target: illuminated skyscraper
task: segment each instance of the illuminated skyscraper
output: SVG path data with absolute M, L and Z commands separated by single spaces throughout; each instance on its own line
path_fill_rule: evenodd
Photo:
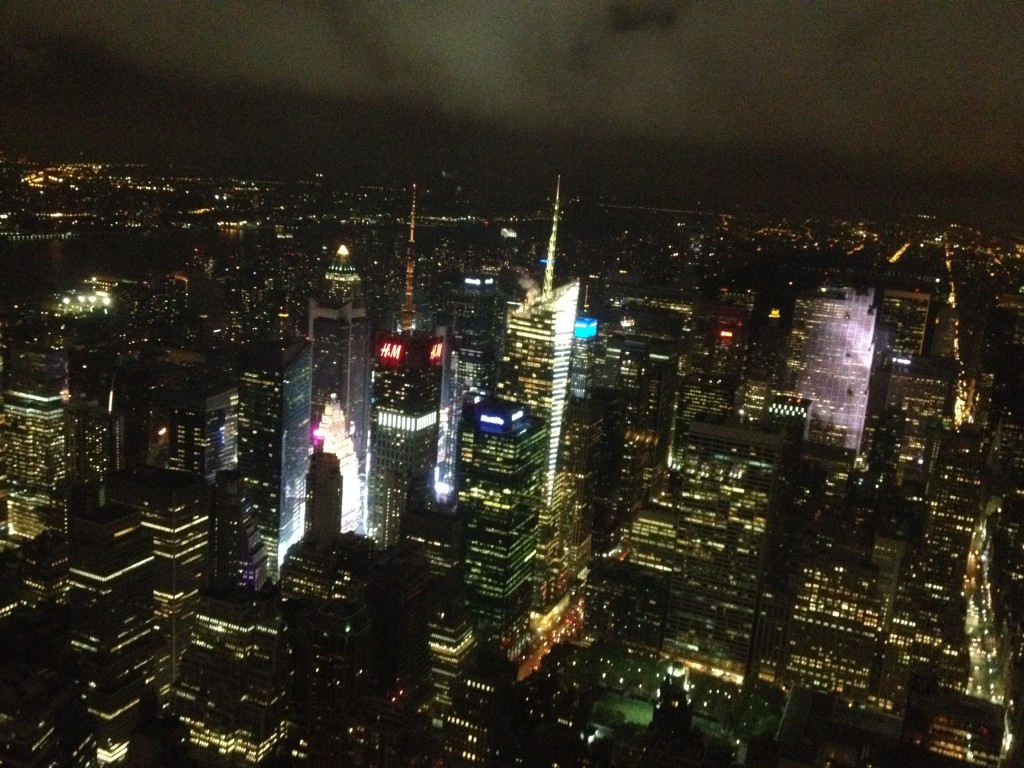
M 595 318 L 580 317 L 575 320 L 570 366 L 570 392 L 572 397 L 578 399 L 586 398 L 593 388 L 598 322 Z
M 326 303 L 311 300 L 309 304 L 308 337 L 312 344 L 312 407 L 315 422 L 320 424 L 327 408 L 333 407 L 333 418 L 341 422 L 344 432 L 351 438 L 358 460 L 359 473 L 364 471 L 368 437 L 370 349 L 371 334 L 365 308 L 353 301 L 344 304 Z
M 810 442 L 835 445 L 855 452 L 859 451 L 867 407 L 869 376 L 872 362 L 875 315 L 872 305 L 873 289 L 862 290 L 822 288 L 819 293 L 797 299 L 791 335 L 791 349 L 788 363 L 795 393 L 812 401 L 808 438 Z
M 402 332 L 384 334 L 376 341 L 372 393 L 372 411 L 370 431 L 370 465 L 368 471 L 367 533 L 383 549 L 391 548 L 399 541 L 401 521 L 408 505 L 411 494 L 433 488 L 433 478 L 437 462 L 444 349 L 444 338 L 414 330 L 413 279 L 414 267 L 415 197 L 410 225 L 409 251 L 407 260 L 405 304 L 400 312 Z
M 368 534 L 385 550 L 399 541 L 401 521 L 412 493 L 433 487 L 433 475 L 437 460 L 443 339 L 425 334 L 408 332 L 404 334 L 387 334 L 378 341 L 373 386 L 373 412 L 371 426 L 371 453 L 368 487 Z
M 666 499 L 677 508 L 676 543 L 665 636 L 665 649 L 706 665 L 737 681 L 742 679 L 748 659 L 769 525 L 776 501 L 778 469 L 782 447 L 781 436 L 740 427 L 693 422 L 677 455 L 678 483 Z
M 529 642 L 529 617 L 533 594 L 538 514 L 543 502 L 543 485 L 547 434 L 542 421 L 529 415 L 524 407 L 516 403 L 488 399 L 465 407 L 460 434 L 460 455 L 458 483 L 460 508 L 466 516 L 465 582 L 468 589 L 468 602 L 478 626 L 481 639 L 511 659 L 517 658 Z
M 167 414 L 168 468 L 198 474 L 212 482 L 217 472 L 233 468 L 237 463 L 238 443 L 238 389 L 232 384 L 196 386 L 194 381 L 187 386 L 169 391 L 163 397 L 163 407 Z
M 63 511 L 59 510 L 58 487 L 67 474 L 65 447 L 64 403 L 67 399 L 67 358 L 65 352 L 40 343 L 12 343 L 8 363 L 8 385 L 3 397 L 4 416 L 0 438 L 6 454 L 9 534 L 18 539 L 31 539 L 49 527 L 66 533 Z
M 884 656 L 879 694 L 883 700 L 898 708 L 902 705 L 908 682 L 914 674 L 922 672 L 932 675 L 945 687 L 960 689 L 968 678 L 969 668 L 962 596 L 973 532 L 982 513 L 985 458 L 981 434 L 964 431 L 958 432 L 936 430 L 930 433 L 927 462 L 930 467 L 924 501 L 928 508 L 921 545 L 909 553 L 896 590 L 892 621 Z
M 179 660 L 188 642 L 200 588 L 204 586 L 209 524 L 209 486 L 200 476 L 184 472 L 146 467 L 133 472 L 118 474 L 110 478 L 107 489 L 107 500 L 138 510 L 142 516 L 142 526 L 153 538 L 153 595 L 159 632 L 169 646 L 169 665 L 160 671 L 158 680 L 163 694 L 169 693 L 169 684 L 177 677 Z
M 311 434 L 310 425 L 310 395 L 311 355 L 309 343 L 300 340 L 283 349 L 276 345 L 257 345 L 244 349 L 239 378 L 239 460 L 244 498 L 256 519 L 267 550 L 269 578 L 276 582 L 279 567 L 289 547 L 302 537 Z
M 182 657 L 180 678 L 174 686 L 172 709 L 188 729 L 191 748 L 207 760 L 226 765 L 259 765 L 270 756 L 286 734 L 288 708 L 289 654 L 284 625 L 273 593 L 238 589 L 202 594 L 196 614 L 192 641 Z
M 439 462 L 440 467 L 439 480 L 449 485 L 453 482 L 457 455 L 457 438 L 464 402 L 494 391 L 504 311 L 497 289 L 497 280 L 492 274 L 474 273 L 459 276 L 453 286 L 448 308 L 451 351 L 447 376 L 451 386 L 444 393 L 447 398 L 442 414 L 443 418 Z
M 504 349 L 497 387 L 498 397 L 526 405 L 531 413 L 547 424 L 547 454 L 545 466 L 544 493 L 538 528 L 538 572 L 537 607 L 542 610 L 550 608 L 564 595 L 568 578 L 565 553 L 564 531 L 570 527 L 563 518 L 565 511 L 556 493 L 557 463 L 565 411 L 569 393 L 569 372 L 579 290 L 578 280 L 555 288 L 554 275 L 559 205 L 559 194 L 556 188 L 553 223 L 548 249 L 543 291 L 536 297 L 528 296 L 524 303 L 509 312 Z
M 331 303 L 338 306 L 344 306 L 360 298 L 362 293 L 362 284 L 360 276 L 351 262 L 349 250 L 346 245 L 341 244 L 338 249 L 326 272 L 325 279 L 326 294 Z
M 157 647 L 153 606 L 153 554 L 151 538 L 142 526 L 142 515 L 137 509 L 109 503 L 103 507 L 73 510 L 69 518 L 69 534 L 71 626 L 71 646 L 77 658 L 89 713 L 94 717 L 99 762 L 104 765 L 124 760 L 130 735 L 138 720 L 140 699 L 152 679 L 151 660 Z
M 878 568 L 860 559 L 853 553 L 830 553 L 813 559 L 801 567 L 790 629 L 790 640 L 786 674 L 789 683 L 837 693 L 850 700 L 863 701 L 867 697 L 872 669 L 876 653 L 884 602 L 878 586 Z
M 450 310 L 452 325 L 452 362 L 454 401 L 457 407 L 466 393 L 486 393 L 492 390 L 496 373 L 498 338 L 501 321 L 495 276 L 486 274 L 469 274 L 460 278 L 461 282 L 455 287 Z

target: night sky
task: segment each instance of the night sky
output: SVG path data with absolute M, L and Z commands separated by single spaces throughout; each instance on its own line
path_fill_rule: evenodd
M 343 182 L 399 181 L 446 172 L 467 182 L 546 188 L 555 172 L 565 173 L 568 187 L 640 201 L 759 201 L 900 211 L 1018 213 L 1024 203 L 1024 2 L 673 2 L 665 0 L 366 2 L 140 2 L 130 0 L 22 3 L 0 3 L 0 148 L 47 159 L 74 158 L 185 162 L 237 173 L 302 176 L 319 170 Z

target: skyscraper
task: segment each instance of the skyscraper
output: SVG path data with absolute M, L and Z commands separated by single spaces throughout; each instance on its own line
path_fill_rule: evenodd
M 768 529 L 776 500 L 778 467 L 782 448 L 781 436 L 736 426 L 692 422 L 677 457 L 679 475 L 669 500 L 677 509 L 675 561 L 671 581 L 665 639 L 665 649 L 708 666 L 739 682 L 743 677 L 748 658 L 764 555 L 767 549 Z
M 177 677 L 179 660 L 188 642 L 200 589 L 204 586 L 209 522 L 209 487 L 201 476 L 185 472 L 146 467 L 136 471 L 118 474 L 110 478 L 107 489 L 107 500 L 138 510 L 142 517 L 142 526 L 153 538 L 153 595 L 159 632 L 169 646 L 169 666 L 159 671 L 161 693 L 168 694 L 171 682 Z
M 212 482 L 217 472 L 233 468 L 237 462 L 238 444 L 238 391 L 234 384 L 208 384 L 197 388 L 193 382 L 186 386 L 168 391 L 162 398 L 167 417 L 168 468 L 198 474 Z
M 369 674 L 371 647 L 371 626 L 370 611 L 362 601 L 349 598 L 328 601 L 318 608 L 311 622 L 312 648 L 312 667 L 310 677 L 310 765 L 325 768 L 342 765 L 348 761 L 351 744 L 349 729 L 370 691 Z
M 537 607 L 543 611 L 551 607 L 564 595 L 568 579 L 565 554 L 564 531 L 570 527 L 563 518 L 565 511 L 556 493 L 557 463 L 565 410 L 569 392 L 569 372 L 579 290 L 578 280 L 555 288 L 554 276 L 559 208 L 559 192 L 556 187 L 552 233 L 549 241 L 543 290 L 536 298 L 529 295 L 523 303 L 509 312 L 505 343 L 496 392 L 499 397 L 523 404 L 547 425 L 547 454 L 545 463 L 544 494 L 538 528 L 538 570 Z
M 465 580 L 468 590 L 468 603 L 478 625 L 480 639 L 511 659 L 517 658 L 529 642 L 529 617 L 533 594 L 538 516 L 543 503 L 543 486 L 547 435 L 542 421 L 529 415 L 524 407 L 516 403 L 489 399 L 465 407 L 460 434 L 459 501 L 466 518 Z
M 77 657 L 88 710 L 94 718 L 100 764 L 117 763 L 125 758 L 130 735 L 138 719 L 140 698 L 152 679 L 151 660 L 156 649 L 152 574 L 153 554 L 151 538 L 142 526 L 140 511 L 121 505 L 109 505 L 72 510 L 69 520 L 71 607 L 71 647 Z
M 361 297 L 362 291 L 362 281 L 354 266 L 351 262 L 349 248 L 341 243 L 325 274 L 325 284 L 327 297 L 332 304 L 338 306 L 344 306 Z
M 182 657 L 181 673 L 173 691 L 172 709 L 189 731 L 189 740 L 193 750 L 207 758 L 233 765 L 258 765 L 271 755 L 285 735 L 288 709 L 289 651 L 285 636 L 285 628 L 274 594 L 267 591 L 257 593 L 241 588 L 216 591 L 202 595 L 196 614 L 192 641 Z
M 309 304 L 308 337 L 312 344 L 312 406 L 315 422 L 320 423 L 327 408 L 333 406 L 335 413 L 334 417 L 342 422 L 354 445 L 360 473 L 364 471 L 367 447 L 369 409 L 369 385 L 371 334 L 365 308 L 356 300 L 357 294 L 342 304 L 338 299 L 350 294 L 334 292 L 323 303 L 312 299 Z M 329 270 L 328 278 L 338 272 Z
M 7 459 L 8 519 L 10 536 L 20 539 L 31 539 L 49 527 L 66 533 L 63 511 L 59 511 L 58 486 L 66 476 L 64 404 L 67 399 L 67 359 L 65 351 L 37 342 L 12 343 L 8 363 L 8 385 L 3 397 L 4 417 L 0 437 Z
M 866 416 L 869 376 L 872 362 L 875 319 L 872 288 L 862 291 L 846 288 L 822 288 L 819 293 L 797 299 L 793 321 L 789 367 L 795 393 L 812 401 L 808 436 L 809 442 L 833 445 L 855 452 L 859 451 Z
M 244 497 L 257 521 L 268 554 L 268 575 L 275 582 L 278 577 L 278 569 L 289 547 L 302 537 L 307 475 L 309 466 L 311 353 L 309 344 L 301 339 L 284 348 L 277 345 L 255 345 L 244 349 L 241 363 L 239 385 L 239 461 Z
M 384 550 L 399 542 L 401 521 L 412 494 L 432 489 L 434 472 L 437 462 L 444 349 L 444 338 L 414 330 L 413 290 L 415 227 L 415 196 L 410 224 L 409 249 L 407 258 L 405 303 L 400 313 L 402 331 L 380 335 L 375 346 L 367 507 L 367 533 Z

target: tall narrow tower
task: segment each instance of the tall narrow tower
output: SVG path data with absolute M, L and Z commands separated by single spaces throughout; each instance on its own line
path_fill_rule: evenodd
M 538 528 L 537 587 L 535 607 L 542 611 L 554 605 L 565 594 L 568 578 L 565 554 L 565 531 L 571 528 L 556 492 L 556 467 L 565 410 L 569 392 L 569 370 L 579 289 L 578 280 L 554 287 L 557 231 L 559 218 L 559 184 L 556 188 L 551 236 L 549 241 L 543 289 L 539 297 L 527 300 L 509 313 L 504 353 L 498 378 L 497 393 L 499 397 L 526 404 L 532 413 L 547 422 L 547 445 L 542 502 Z

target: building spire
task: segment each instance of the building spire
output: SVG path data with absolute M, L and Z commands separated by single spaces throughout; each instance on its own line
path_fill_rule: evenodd
M 553 289 L 557 234 L 559 214 L 560 184 L 560 175 L 557 177 L 552 226 L 548 247 L 543 289 L 542 295 L 546 297 L 550 295 Z
M 406 332 L 411 332 L 413 328 L 413 321 L 415 313 L 413 298 L 413 287 L 415 260 L 414 256 L 415 232 L 416 190 L 416 184 L 412 185 L 412 204 L 410 218 L 409 245 L 407 251 L 405 299 L 400 315 L 401 331 Z

